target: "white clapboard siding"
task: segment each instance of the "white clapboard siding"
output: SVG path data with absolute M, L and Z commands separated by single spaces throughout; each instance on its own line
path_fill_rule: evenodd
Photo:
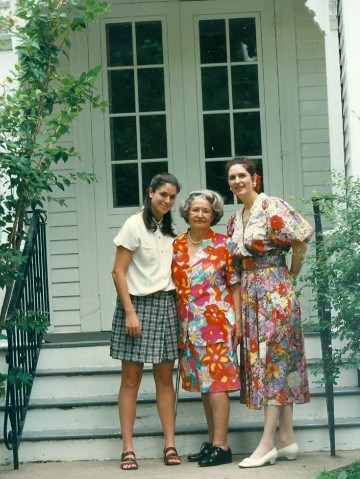
M 61 333 L 71 332 L 70 326 L 78 324 L 79 325 L 77 331 L 75 328 L 75 332 L 80 331 L 80 311 L 75 309 L 71 311 L 63 311 L 65 310 L 57 311 L 53 311 L 51 315 L 51 331 L 53 331 L 57 328 L 61 329 Z
M 77 217 L 75 212 L 68 211 L 67 209 L 64 209 L 64 211 L 56 213 L 49 215 L 48 220 L 49 228 L 53 228 L 67 226 L 76 226 L 77 224 Z
M 71 268 L 78 267 L 78 256 L 79 255 L 76 254 L 72 255 L 54 255 L 50 257 L 51 262 L 50 265 L 51 269 L 64 268 Z
M 50 253 L 53 254 L 59 255 L 74 254 L 78 253 L 78 243 L 77 241 L 72 239 L 73 240 L 61 240 L 51 241 L 50 244 Z
M 299 82 L 299 87 L 311 87 L 315 84 L 314 83 L 318 86 L 326 86 L 326 74 L 324 73 L 301 73 L 303 74 L 299 74 L 298 78 Z
M 67 211 L 76 211 L 76 200 L 74 197 L 70 196 L 68 191 L 66 191 L 66 196 L 61 198 L 64 199 L 66 205 L 63 205 L 56 201 L 49 201 L 47 211 L 50 213 L 63 213 Z
M 79 272 L 78 268 L 62 268 L 60 269 L 55 269 L 52 271 L 53 283 L 54 284 L 70 282 L 72 283 L 80 281 L 79 280 Z
M 323 129 L 317 128 L 319 129 L 307 130 L 303 130 L 301 133 L 301 137 L 303 144 L 307 144 L 318 143 L 319 141 L 322 143 L 327 143 L 329 139 L 329 133 L 327 129 Z
M 48 239 L 49 241 L 53 240 L 57 240 L 64 239 L 62 240 L 76 239 L 77 237 L 77 227 L 73 225 L 71 226 L 67 226 L 55 227 L 55 226 L 49 229 Z M 64 207 L 62 207 L 62 210 L 64 210 Z
M 328 186 L 324 185 L 325 179 L 328 174 L 330 167 L 329 135 L 328 130 L 328 113 L 326 79 L 326 72 L 324 38 L 312 16 L 306 8 L 304 0 L 294 0 L 295 12 L 296 45 L 297 55 L 299 95 L 301 149 L 301 153 L 303 176 L 304 196 L 308 198 L 312 196 L 314 191 L 324 192 L 328 191 Z

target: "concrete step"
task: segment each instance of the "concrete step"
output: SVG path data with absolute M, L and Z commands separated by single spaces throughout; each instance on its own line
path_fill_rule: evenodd
M 336 381 L 335 385 L 338 387 L 356 387 L 360 385 L 359 380 L 359 376 L 358 369 L 354 367 L 350 368 L 346 367 L 340 367 L 340 374 Z M 307 360 L 307 365 L 309 380 L 310 388 L 316 388 L 322 385 L 322 380 L 323 376 L 322 371 L 320 366 L 320 358 L 311 358 Z
M 38 363 L 39 370 L 45 370 L 58 369 L 60 365 L 64 369 L 91 367 L 117 366 L 120 362 L 110 357 L 109 352 L 109 344 L 79 343 L 62 343 L 60 344 L 44 344 L 42 347 Z
M 62 369 L 73 368 L 83 368 L 90 367 L 94 368 L 108 366 L 117 366 L 120 362 L 111 358 L 109 354 L 109 341 L 105 339 L 102 341 L 79 341 L 55 343 L 44 343 L 42 347 L 38 365 L 38 370 L 45 370 L 58 369 L 60 364 Z M 321 350 L 319 334 L 317 333 L 309 332 L 305 334 L 305 349 L 307 358 L 317 358 L 321 357 Z
M 116 395 L 118 392 L 121 376 L 121 361 L 116 361 L 115 364 L 105 366 L 79 367 L 55 369 L 56 368 L 44 369 L 38 368 L 34 382 L 31 395 L 31 399 L 42 398 L 85 397 Z M 340 377 L 337 381 L 337 387 L 356 387 L 359 383 L 358 373 L 356 368 L 342 368 Z M 321 359 L 309 359 L 308 364 L 309 379 L 311 389 L 319 387 L 322 375 L 317 373 L 318 365 Z M 152 375 L 152 365 L 144 365 L 144 372 L 140 388 L 140 393 L 152 393 L 154 389 L 154 381 Z M 174 385 L 176 376 L 176 366 L 174 372 Z
M 35 430 L 43 431 L 52 429 L 103 428 L 119 428 L 117 405 L 117 396 L 100 396 L 95 398 L 39 399 L 31 401 L 25 425 L 24 431 Z M 336 416 L 341 418 L 360 417 L 360 388 L 350 388 L 335 390 L 335 406 Z M 204 414 L 200 395 L 180 394 L 177 415 L 178 424 L 196 425 L 199 420 Z M 311 403 L 294 407 L 294 415 L 300 421 L 317 420 L 326 419 L 327 413 L 325 394 L 324 390 L 319 389 L 313 392 Z M 141 394 L 138 401 L 137 418 L 139 426 L 160 425 L 156 405 L 156 399 L 154 394 Z M 240 419 L 241 424 L 248 424 L 262 422 L 262 412 L 249 410 L 239 402 L 238 394 L 232 393 L 231 398 L 231 405 L 230 424 L 235 424 Z
M 89 429 L 83 430 L 58 430 L 46 431 L 41 433 L 28 431 L 24 433 L 20 449 L 21 461 L 26 462 L 52 461 L 99 460 L 119 459 L 121 450 L 120 435 L 118 429 Z M 294 426 L 296 439 L 302 452 L 329 451 L 329 439 L 326 421 L 308 421 L 307 423 L 295 421 Z M 230 425 L 229 442 L 234 454 L 250 454 L 255 448 L 260 438 L 262 430 L 262 423 L 256 424 L 239 424 Z M 163 446 L 163 438 L 160 430 L 141 426 L 135 426 L 134 443 L 138 458 L 161 458 Z M 196 429 L 178 424 L 176 428 L 176 442 L 180 455 L 186 455 L 198 450 L 202 442 L 207 439 L 207 432 L 205 423 L 198 421 Z M 336 433 L 337 450 L 350 450 L 360 443 L 360 417 L 349 420 L 337 420 Z M 0 450 L 0 454 L 4 455 L 5 451 Z

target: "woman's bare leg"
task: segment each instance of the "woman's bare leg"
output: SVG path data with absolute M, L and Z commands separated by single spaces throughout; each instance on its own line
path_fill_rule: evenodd
M 230 409 L 230 402 L 229 397 L 227 392 L 219 392 L 217 393 L 209 393 L 209 400 L 211 408 L 213 415 L 213 423 L 214 427 L 213 432 L 213 445 L 221 448 L 227 451 L 228 447 L 227 437 L 228 433 L 228 428 Z
M 209 393 L 201 393 L 203 405 L 208 429 L 209 443 L 213 444 L 214 436 L 214 426 L 213 413 L 210 401 Z
M 171 447 L 175 447 L 175 393 L 173 383 L 173 375 L 174 361 L 172 360 L 153 365 L 153 371 L 156 387 L 157 407 L 163 430 L 165 442 L 165 448 Z M 179 461 L 173 460 L 177 463 Z
M 121 383 L 118 398 L 118 407 L 122 438 L 123 448 L 123 452 L 132 451 L 134 450 L 133 443 L 133 432 L 136 414 L 136 405 L 138 392 L 142 377 L 143 369 L 143 363 L 138 363 L 127 361 L 122 361 L 122 370 Z

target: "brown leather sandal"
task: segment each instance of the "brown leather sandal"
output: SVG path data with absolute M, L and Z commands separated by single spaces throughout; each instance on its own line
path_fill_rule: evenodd
M 122 453 L 121 458 L 121 464 L 120 466 L 122 470 L 136 470 L 138 469 L 138 465 L 136 459 L 134 451 L 131 451 L 131 450 L 126 452 Z
M 178 465 L 182 462 L 175 447 L 171 446 L 170 446 L 165 449 L 164 450 L 164 464 L 168 466 L 173 466 Z

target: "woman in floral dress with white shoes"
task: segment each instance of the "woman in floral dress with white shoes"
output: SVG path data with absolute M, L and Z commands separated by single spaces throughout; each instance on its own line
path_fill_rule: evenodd
M 273 464 L 277 458 L 284 457 L 295 459 L 298 453 L 298 446 L 294 440 L 292 422 L 293 404 L 307 403 L 310 399 L 299 302 L 294 289 L 294 280 L 300 271 L 307 246 L 307 242 L 313 233 L 311 225 L 285 201 L 279 198 L 256 193 L 257 176 L 254 162 L 246 158 L 235 158 L 228 162 L 226 169 L 230 189 L 243 205 L 228 221 L 228 234 L 230 238 L 230 248 L 241 274 L 241 329 L 242 333 L 241 348 L 241 401 L 251 409 L 259 409 L 264 406 L 265 415 L 263 435 L 258 446 L 252 455 L 239 463 L 240 468 L 258 467 L 268 463 Z M 286 266 L 285 255 L 291 250 L 291 267 Z M 274 443 L 275 432 L 278 422 L 280 435 L 278 442 Z

